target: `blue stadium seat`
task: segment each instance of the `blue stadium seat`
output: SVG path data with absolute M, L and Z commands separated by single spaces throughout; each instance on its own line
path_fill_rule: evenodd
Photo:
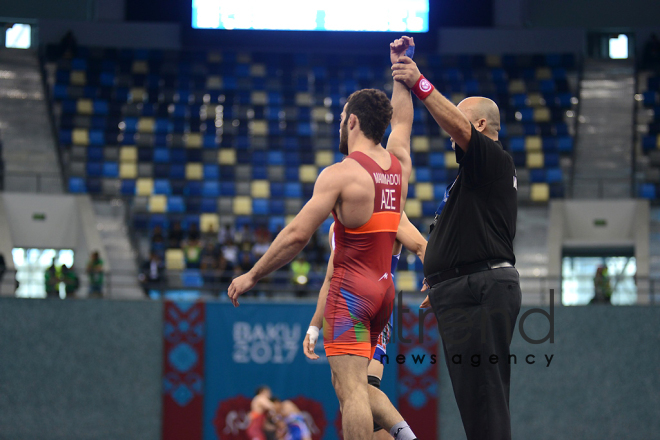
M 567 136 L 566 137 L 562 137 L 558 139 L 558 147 L 560 152 L 565 153 L 569 153 L 573 151 L 573 140 L 571 137 Z
M 285 197 L 288 198 L 302 198 L 302 185 L 298 182 L 290 182 L 285 184 Z
M 650 183 L 645 183 L 639 186 L 639 197 L 641 198 L 653 200 L 656 199 L 656 187 L 654 184 Z
M 220 195 L 223 196 L 228 197 L 232 197 L 236 195 L 236 186 L 234 182 L 232 181 L 224 181 L 220 182 Z
M 203 167 L 203 176 L 205 180 L 216 180 L 220 179 L 220 170 L 218 165 L 214 164 L 204 164 Z
M 511 152 L 525 152 L 525 138 L 523 137 L 513 137 L 508 140 L 508 142 Z
M 201 211 L 205 213 L 213 213 L 217 212 L 217 199 L 215 198 L 202 198 L 201 201 Z
M 147 231 L 148 229 L 149 217 L 147 214 L 146 214 L 137 213 L 133 214 L 133 228 L 139 231 Z
M 169 196 L 172 192 L 171 188 L 170 181 L 166 179 L 155 179 L 153 182 L 153 194 L 165 195 Z
M 252 213 L 255 215 L 269 215 L 270 213 L 269 207 L 269 203 L 268 199 L 262 199 L 256 198 L 252 200 Z
M 91 177 L 87 177 L 85 185 L 86 183 L 87 192 L 91 194 L 98 194 L 102 193 L 102 180 L 99 178 Z
M 201 198 L 197 197 L 187 197 L 185 198 L 186 208 L 186 212 L 190 214 L 195 213 L 200 213 L 201 211 Z
M 155 163 L 153 167 L 153 176 L 154 178 L 165 179 L 170 178 L 170 165 L 168 164 Z
M 70 177 L 69 180 L 69 192 L 76 194 L 81 193 L 86 193 L 87 191 L 85 183 L 85 181 L 83 178 L 75 177 Z
M 284 200 L 280 199 L 271 199 L 269 203 L 270 203 L 269 211 L 270 209 L 270 214 L 275 215 L 284 215 L 285 213 L 285 204 Z
M 545 183 L 546 181 L 546 173 L 545 169 L 530 169 L 530 182 L 535 183 Z
M 544 156 L 544 167 L 549 168 L 558 167 L 559 165 L 560 157 L 558 153 L 545 153 Z
M 96 115 L 107 115 L 109 112 L 109 105 L 107 101 L 103 100 L 94 100 L 93 103 L 93 113 Z
M 281 216 L 271 216 L 268 220 L 268 229 L 271 234 L 275 234 L 286 226 L 285 217 Z
M 181 164 L 186 162 L 187 161 L 187 157 L 185 149 L 181 148 L 172 148 L 168 151 L 170 151 L 170 161 L 174 164 Z
M 138 161 L 141 162 L 152 162 L 155 160 L 153 159 L 154 153 L 154 149 L 149 147 L 142 147 L 138 148 Z
M 183 194 L 190 197 L 197 197 L 202 195 L 202 182 L 194 180 L 187 181 L 183 180 L 184 184 L 184 189 Z
M 180 179 L 176 179 L 174 180 L 170 180 L 171 190 L 171 194 L 173 195 L 186 196 L 187 186 L 187 181 Z
M 252 179 L 255 180 L 267 180 L 268 178 L 268 171 L 266 166 L 253 166 L 252 169 Z
M 449 179 L 447 171 L 447 169 L 443 168 L 432 168 L 431 171 L 431 180 L 434 182 L 447 182 Z
M 204 181 L 202 184 L 202 196 L 207 197 L 216 197 L 216 198 L 220 196 L 220 183 L 217 181 Z
M 155 148 L 153 154 L 153 161 L 156 163 L 169 163 L 170 161 L 170 150 L 166 148 Z
M 285 186 L 283 183 L 275 182 L 270 182 L 270 193 L 271 197 L 276 198 L 280 198 L 285 196 Z
M 101 177 L 103 174 L 103 163 L 101 162 L 88 162 L 87 165 L 86 169 L 87 173 L 87 176 L 92 177 Z
M 408 187 L 408 191 L 407 198 L 410 199 L 414 199 L 416 196 L 416 186 L 413 184 L 409 184 Z
M 439 203 L 444 197 L 444 194 L 447 187 L 447 185 L 443 183 L 437 183 L 439 184 L 434 184 L 433 188 L 434 198 L 437 202 L 435 203 Z
M 326 236 L 330 233 L 329 232 L 331 226 L 334 221 L 333 218 L 327 218 L 322 224 L 320 228 L 321 232 Z
M 185 150 L 186 162 L 202 162 L 202 150 L 198 148 L 190 148 Z
M 416 181 L 419 182 L 430 182 L 431 180 L 431 176 L 430 169 L 425 167 L 419 167 L 415 169 L 415 173 Z
M 295 166 L 286 166 L 285 171 L 285 179 L 289 182 L 295 182 L 299 180 L 299 168 L 296 164 Z
M 171 179 L 185 179 L 185 164 L 177 163 L 172 163 L 170 166 L 169 175 Z
M 562 169 L 558 168 L 552 168 L 546 170 L 546 181 L 549 183 L 561 183 L 563 179 Z
M 423 201 L 422 204 L 422 215 L 426 217 L 432 217 L 434 216 L 438 206 L 438 202 L 434 201 Z
M 126 179 L 128 180 L 122 180 L 121 183 L 121 188 L 120 193 L 123 195 L 131 196 L 135 195 L 136 188 L 136 184 L 135 180 L 131 179 Z
M 657 136 L 649 135 L 645 135 L 642 139 L 642 145 L 644 152 L 649 152 L 647 151 L 653 150 L 657 148 Z
M 102 161 L 104 157 L 103 152 L 103 148 L 101 147 L 88 147 L 87 150 L 87 160 L 91 162 Z
M 72 138 L 72 130 L 68 129 L 67 130 L 61 129 L 59 132 L 59 140 L 60 144 L 65 145 L 70 145 L 73 143 Z
M 268 164 L 271 165 L 284 165 L 285 161 L 284 160 L 284 153 L 281 151 L 269 151 L 268 154 Z
M 184 287 L 196 288 L 203 287 L 204 283 L 204 280 L 199 270 L 195 269 L 185 269 L 181 274 L 181 282 Z

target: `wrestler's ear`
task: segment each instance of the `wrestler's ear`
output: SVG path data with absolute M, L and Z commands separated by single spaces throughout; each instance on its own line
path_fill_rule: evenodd
M 348 127 L 349 129 L 353 129 L 357 127 L 359 124 L 359 120 L 355 114 L 351 114 L 349 117 L 348 123 Z

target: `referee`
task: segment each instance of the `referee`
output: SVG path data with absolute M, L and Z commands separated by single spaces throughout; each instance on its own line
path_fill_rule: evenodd
M 513 160 L 504 150 L 498 138 L 500 115 L 497 105 L 489 99 L 479 97 L 467 98 L 456 107 L 434 89 L 433 85 L 421 75 L 416 65 L 411 59 L 404 58 L 392 67 L 394 78 L 408 85 L 423 102 L 438 124 L 451 136 L 459 171 L 455 181 L 448 186 L 433 223 L 424 262 L 425 281 L 430 288 L 428 299 L 436 317 L 442 338 L 446 362 L 464 427 L 468 440 L 511 440 L 509 404 L 510 373 L 509 346 L 521 304 L 521 293 L 512 242 L 515 235 L 517 211 L 517 181 Z

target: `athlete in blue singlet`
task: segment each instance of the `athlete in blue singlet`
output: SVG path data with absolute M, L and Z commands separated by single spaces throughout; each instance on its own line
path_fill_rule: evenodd
M 414 253 L 423 261 L 427 242 L 421 234 L 409 220 L 404 211 L 401 216 L 399 226 L 392 252 L 391 275 L 395 272 L 403 247 Z M 370 385 L 379 388 L 383 372 L 382 356 L 386 354 L 386 347 L 389 340 L 392 320 L 391 315 L 389 322 L 379 336 L 377 345 L 371 362 L 368 367 L 368 381 Z M 320 292 L 316 311 L 311 321 L 310 327 L 322 328 L 325 305 L 333 272 L 334 244 L 334 224 L 330 227 L 329 239 L 331 250 L 326 277 Z M 305 355 L 311 359 L 319 359 L 314 352 L 316 340 L 311 341 L 309 331 L 303 343 Z M 391 439 L 390 434 L 374 423 L 374 439 L 379 440 Z
M 290 400 L 281 401 L 277 398 L 273 398 L 274 412 L 281 422 L 277 425 L 283 425 L 286 431 L 277 436 L 282 440 L 312 440 L 312 436 L 301 410 Z

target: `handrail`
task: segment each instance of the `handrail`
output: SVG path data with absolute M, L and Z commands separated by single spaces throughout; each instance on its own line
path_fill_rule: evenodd
M 177 271 L 172 270 L 164 271 L 161 281 L 142 285 L 146 290 L 163 291 L 173 293 L 194 293 L 195 297 L 202 299 L 224 299 L 230 282 L 239 273 L 232 271 L 202 271 L 194 269 Z M 287 270 L 279 270 L 259 282 L 245 298 L 278 299 L 316 299 L 325 274 L 322 270 L 309 273 L 309 283 L 305 285 L 295 285 L 292 281 L 292 273 Z M 549 305 L 552 288 L 555 304 L 562 304 L 562 283 L 561 278 L 520 276 L 520 283 L 523 294 L 523 305 Z M 104 273 L 104 282 L 102 292 L 104 298 L 126 298 L 125 291 L 134 288 L 137 275 L 133 272 L 123 271 L 110 271 Z M 635 278 L 636 285 L 637 305 L 660 305 L 660 277 Z M 11 288 L 16 271 L 7 269 L 0 281 L 0 296 L 13 296 L 14 292 Z M 74 297 L 83 298 L 88 296 L 89 279 L 84 270 L 74 270 L 80 279 L 79 288 Z M 585 286 L 581 293 L 582 297 L 594 294 L 591 282 L 593 277 L 585 275 L 580 278 Z M 44 286 L 40 285 L 22 296 L 44 297 Z M 423 298 L 425 293 L 415 290 L 403 289 L 407 296 Z M 145 291 L 144 298 L 149 297 Z
M 7 178 L 11 178 L 28 179 L 30 183 L 34 182 L 34 185 L 28 184 L 23 188 L 13 189 L 14 191 L 25 192 L 32 192 L 33 187 L 37 193 L 52 193 L 58 191 L 52 191 L 52 187 L 48 184 L 44 185 L 43 180 L 51 179 L 60 181 L 62 178 L 61 174 L 57 172 L 29 171 L 5 171 L 0 173 L 2 176 L 2 190 L 7 190 Z

